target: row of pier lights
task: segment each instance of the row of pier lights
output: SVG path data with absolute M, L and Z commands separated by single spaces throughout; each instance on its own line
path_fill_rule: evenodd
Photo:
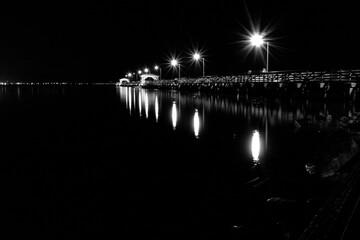
M 202 75 L 205 76 L 205 62 L 204 57 L 201 56 L 200 53 L 196 53 L 194 54 L 193 55 L 193 59 L 197 61 L 202 61 Z M 177 59 L 172 59 L 170 63 L 172 67 L 177 67 L 179 68 L 178 73 L 179 71 L 179 80 L 181 76 L 180 73 L 180 64 Z M 161 75 L 162 75 L 161 69 L 159 66 L 155 65 L 154 68 L 154 70 L 159 71 L 159 79 L 161 79 Z M 129 73 L 124 76 L 126 77 L 131 77 L 136 74 L 134 73 Z M 145 74 L 149 73 L 149 69 L 147 68 L 145 68 L 144 71 Z M 143 73 L 140 69 L 137 73 L 140 75 Z
M 269 70 L 269 42 L 264 40 L 263 36 L 260 34 L 256 33 L 249 37 L 249 39 L 250 45 L 259 48 L 265 44 L 266 44 L 266 66 L 265 71 L 268 72 Z M 196 61 L 201 61 L 202 63 L 202 75 L 204 78 L 205 74 L 205 58 L 202 56 L 197 52 L 196 51 L 193 55 L 193 59 Z M 170 62 L 171 66 L 176 67 L 174 68 L 178 67 L 179 80 L 181 77 L 181 66 L 178 60 L 174 59 L 173 58 Z M 161 68 L 155 64 L 154 69 L 159 72 L 159 79 L 161 79 Z M 131 77 L 136 74 L 134 73 L 129 73 L 124 76 L 126 77 Z M 149 69 L 145 67 L 144 72 L 145 74 L 149 73 Z M 141 76 L 142 72 L 140 69 L 137 73 Z

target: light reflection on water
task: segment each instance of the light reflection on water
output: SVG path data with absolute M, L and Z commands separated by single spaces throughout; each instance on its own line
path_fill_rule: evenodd
M 298 106 L 297 109 L 284 107 L 281 103 L 276 103 L 270 107 L 265 104 L 259 105 L 247 103 L 246 101 L 238 101 L 233 99 L 221 97 L 214 95 L 185 94 L 178 92 L 169 91 L 165 92 L 133 88 L 119 87 L 119 94 L 121 99 L 129 110 L 132 111 L 132 107 L 137 108 L 141 116 L 143 107 L 145 110 L 145 114 L 148 119 L 150 114 L 153 114 L 153 117 L 158 118 L 161 111 L 161 101 L 166 101 L 167 98 L 172 103 L 174 100 L 179 112 L 188 105 L 192 105 L 193 111 L 198 108 L 200 117 L 205 112 L 220 112 L 225 114 L 246 116 L 247 120 L 251 122 L 256 119 L 258 119 L 264 122 L 267 120 L 270 127 L 278 125 L 287 122 L 291 122 L 296 119 L 302 119 L 306 113 L 305 106 Z M 139 100 L 136 101 L 136 95 Z
M 145 96 L 144 100 L 145 110 L 145 115 L 147 119 L 148 117 L 149 112 L 148 114 L 149 111 L 149 103 L 147 91 L 146 93 L 145 91 L 144 98 Z
M 14 186 L 7 196 L 13 196 L 17 199 L 32 199 L 36 209 L 51 209 L 59 201 L 47 187 L 59 185 L 67 199 L 65 207 L 72 210 L 74 206 L 89 210 L 80 214 L 86 217 L 75 222 L 87 223 L 86 216 L 93 215 L 96 225 L 80 225 L 89 229 L 93 227 L 107 229 L 107 222 L 120 227 L 123 221 L 116 222 L 114 216 L 121 216 L 139 231 L 155 234 L 156 229 L 169 229 L 182 234 L 189 229 L 196 229 L 211 234 L 215 226 L 222 226 L 224 219 L 230 224 L 236 224 L 231 220 L 240 215 L 239 231 L 250 229 L 250 233 L 263 231 L 265 236 L 272 226 L 257 228 L 268 216 L 264 216 L 263 206 L 258 207 L 262 194 L 251 198 L 250 192 L 260 188 L 265 177 L 279 175 L 278 181 L 272 181 L 275 193 L 290 190 L 287 185 L 296 182 L 292 196 L 307 196 L 306 186 L 298 188 L 298 181 L 286 181 L 275 168 L 279 166 L 285 172 L 293 173 L 293 159 L 287 158 L 270 167 L 269 154 L 277 157 L 288 150 L 285 145 L 293 139 L 286 138 L 293 133 L 292 121 L 303 119 L 315 119 L 319 114 L 332 115 L 332 119 L 345 115 L 350 115 L 356 110 L 343 103 L 328 103 L 292 100 L 270 100 L 254 103 L 251 98 L 170 91 L 161 91 L 119 87 L 116 91 L 112 86 L 104 88 L 63 87 L 59 88 L 41 87 L 0 87 L 0 117 L 3 152 L 2 158 L 14 163 L 5 165 Z M 43 211 L 38 219 L 32 219 L 30 213 L 28 221 L 38 223 L 48 216 L 48 210 Z M 22 212 L 23 206 L 16 200 L 13 207 L 15 215 Z M 254 167 L 254 161 L 261 162 Z M 112 230 L 118 232 L 117 226 Z M 43 208 L 44 201 L 48 206 Z M 106 217 L 109 221 L 101 221 Z
M 158 98 L 159 97 L 155 96 L 155 116 L 156 122 L 158 122 L 159 114 L 159 107 Z
M 321 103 L 317 103 L 310 101 L 297 101 L 293 99 L 285 100 L 274 99 L 270 101 L 254 99 L 255 101 L 248 97 L 232 96 L 223 96 L 212 94 L 190 93 L 175 91 L 169 91 L 151 90 L 136 88 L 119 87 L 117 89 L 121 102 L 128 109 L 129 113 L 139 111 L 138 117 L 142 119 L 142 111 L 145 110 L 145 119 L 163 126 L 170 125 L 174 131 L 186 133 L 196 139 L 203 139 L 213 136 L 217 137 L 228 133 L 236 139 L 239 135 L 251 137 L 252 147 L 248 149 L 249 155 L 252 155 L 253 161 L 259 161 L 259 155 L 265 156 L 268 149 L 269 142 L 272 137 L 271 133 L 280 130 L 291 127 L 294 122 L 302 119 L 315 120 L 319 114 L 339 116 L 346 114 L 350 115 L 355 109 L 339 104 L 331 106 L 325 102 Z M 264 138 L 264 145 L 260 153 L 260 135 Z
M 132 100 L 131 102 L 132 96 L 132 91 L 129 91 L 128 100 L 129 98 L 129 105 L 128 103 L 129 107 L 129 111 L 131 115 L 132 109 Z
M 256 129 L 255 131 L 254 129 L 251 142 L 251 149 L 253 160 L 256 164 L 259 160 L 260 148 L 260 138 L 259 133 Z
M 142 111 L 142 94 L 138 94 L 138 101 L 139 113 L 141 117 Z M 128 106 L 127 99 L 126 102 L 127 104 L 126 105 Z M 126 95 L 127 97 L 127 94 Z
M 193 120 L 194 134 L 197 139 L 199 136 L 200 123 L 198 109 L 195 109 L 194 118 Z
M 177 119 L 177 110 L 176 103 L 177 102 L 173 101 L 172 110 L 172 116 L 171 114 L 172 118 L 172 123 L 174 131 L 176 129 Z

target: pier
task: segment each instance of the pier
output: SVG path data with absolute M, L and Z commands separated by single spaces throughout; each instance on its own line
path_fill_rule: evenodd
M 228 76 L 208 76 L 196 78 L 186 78 L 167 80 L 160 80 L 149 78 L 142 85 L 143 88 L 167 89 L 182 90 L 212 92 L 245 93 L 265 95 L 270 94 L 280 95 L 309 96 L 314 96 L 324 98 L 345 98 L 354 101 L 357 97 L 359 90 L 360 70 L 340 70 L 318 71 L 300 71 L 277 71 Z M 134 86 L 134 82 L 123 85 Z

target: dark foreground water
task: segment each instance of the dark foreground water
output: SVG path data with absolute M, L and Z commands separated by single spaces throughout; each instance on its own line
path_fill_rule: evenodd
M 6 239 L 34 238 L 41 239 L 114 239 L 118 238 L 169 239 L 275 239 L 296 238 L 326 195 L 330 184 L 317 181 L 308 176 L 305 166 L 306 147 L 318 140 L 300 133 L 293 126 L 293 120 L 309 119 L 318 122 L 318 132 L 327 130 L 338 117 L 355 112 L 354 106 L 341 102 L 320 102 L 291 99 L 255 99 L 243 96 L 226 96 L 103 86 L 65 86 L 19 87 L 0 87 L 0 158 L 2 211 L 0 215 L 4 232 L 10 233 Z M 332 115 L 332 120 L 317 121 L 319 114 Z

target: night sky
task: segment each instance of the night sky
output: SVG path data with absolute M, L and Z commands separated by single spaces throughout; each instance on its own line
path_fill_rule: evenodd
M 167 67 L 170 56 L 180 57 L 182 65 L 182 76 L 194 76 L 201 75 L 201 67 L 191 63 L 190 53 L 196 49 L 202 50 L 206 60 L 206 73 L 210 75 L 223 75 L 240 74 L 250 69 L 262 69 L 265 65 L 265 51 L 250 51 L 246 44 L 246 33 L 254 28 L 266 33 L 266 38 L 270 43 L 270 55 L 269 68 L 276 71 L 295 69 L 324 70 L 333 69 L 358 69 L 360 52 L 358 9 L 355 1 L 325 1 L 321 0 L 277 1 L 254 0 L 248 1 L 223 0 L 203 1 L 190 0 L 169 1 L 165 0 L 143 1 L 135 0 L 78 2 L 74 1 L 34 1 L 25 2 L 13 1 L 0 1 L 0 80 L 27 81 L 36 81 L 105 82 L 116 81 L 129 71 L 134 72 L 147 66 L 152 68 L 156 64 L 161 64 L 165 78 L 173 78 L 177 74 Z

